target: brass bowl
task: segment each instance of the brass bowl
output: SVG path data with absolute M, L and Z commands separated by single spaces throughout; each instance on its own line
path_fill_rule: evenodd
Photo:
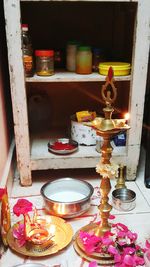
M 129 189 L 125 188 L 119 188 L 121 189 L 117 189 L 112 192 L 112 199 L 113 207 L 116 209 L 120 211 L 129 211 L 135 208 L 136 204 L 136 193 L 133 191 Z
M 41 189 L 41 195 L 43 196 L 48 213 L 52 214 L 53 215 L 65 218 L 71 218 L 76 217 L 87 211 L 90 207 L 90 199 L 92 195 L 94 190 L 91 184 L 88 183 L 88 182 L 77 179 L 69 178 L 63 178 L 55 180 L 54 180 L 43 185 Z

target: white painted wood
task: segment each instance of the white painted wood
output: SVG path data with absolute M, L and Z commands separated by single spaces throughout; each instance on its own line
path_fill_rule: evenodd
M 34 2 L 40 2 L 38 1 L 44 2 L 48 2 L 46 1 L 50 2 L 54 2 L 52 1 L 58 2 L 56 1 L 60 2 L 64 1 L 69 2 L 79 2 L 77 1 L 84 2 L 90 2 L 93 0 L 32 0 Z M 98 2 L 138 2 L 138 0 L 95 0 Z M 27 2 L 32 1 L 30 0 L 20 0 L 23 2 Z
M 20 1 L 12 0 L 6 0 L 4 2 L 5 18 L 6 26 L 7 44 L 8 48 L 9 68 L 10 78 L 11 94 L 13 111 L 15 134 L 16 146 L 18 167 L 20 171 L 21 184 L 25 186 L 30 185 L 32 181 L 31 182 L 30 160 L 29 137 L 28 127 L 27 108 L 26 96 L 24 75 L 24 71 L 22 59 L 21 42 L 21 38 L 20 15 Z
M 135 28 L 134 49 L 133 49 L 132 72 L 131 79 L 129 111 L 130 113 L 130 122 L 131 128 L 129 133 L 128 142 L 129 149 L 128 150 L 127 167 L 128 165 L 128 180 L 132 180 L 136 178 L 136 171 L 138 164 L 139 157 L 140 151 L 141 136 L 142 130 L 143 115 L 144 105 L 145 94 L 147 75 L 147 69 L 149 52 L 150 40 L 150 0 L 139 0 L 138 3 L 137 16 Z
M 96 146 L 81 146 L 80 144 L 78 151 L 69 155 L 58 155 L 48 152 L 48 148 L 47 145 L 49 140 L 48 137 L 42 139 L 39 135 L 39 138 L 37 137 L 32 140 L 31 145 L 31 168 L 32 170 L 41 169 L 57 169 L 62 168 L 60 169 L 71 168 L 92 168 L 96 166 L 100 159 L 100 155 L 101 154 L 96 151 Z M 112 143 L 113 149 L 114 147 L 113 154 L 114 157 L 119 163 L 123 161 L 125 165 L 126 161 L 126 156 L 127 154 L 126 147 L 117 147 Z
M 94 82 L 105 81 L 106 77 L 106 76 L 101 75 L 97 73 L 94 73 L 86 75 L 82 75 L 70 72 L 60 71 L 62 72 L 57 72 L 53 75 L 48 77 L 44 77 L 35 75 L 33 77 L 27 78 L 26 77 L 26 82 L 89 82 L 87 81 L 91 82 L 93 81 Z M 131 76 L 129 75 L 127 76 L 115 76 L 115 81 L 129 81 L 131 78 Z
M 24 74 L 22 61 L 20 18 L 20 0 L 5 0 L 4 3 L 8 49 L 9 64 L 11 85 L 11 90 L 13 109 L 16 146 L 18 165 L 22 185 L 30 185 L 32 181 L 31 176 L 31 170 L 54 168 L 82 168 L 95 167 L 100 155 L 95 150 L 93 146 L 89 148 L 85 147 L 80 148 L 78 152 L 66 157 L 53 155 L 47 152 L 47 139 L 39 141 L 35 139 L 31 145 L 31 156 L 30 152 L 29 135 L 28 128 L 27 109 Z M 104 0 L 106 1 L 98 0 L 96 2 L 137 2 L 138 4 L 133 55 L 132 66 L 132 72 L 131 76 L 121 77 L 116 78 L 117 81 L 125 81 L 131 79 L 130 98 L 129 108 L 130 116 L 130 123 L 131 129 L 128 136 L 127 146 L 124 153 L 120 152 L 115 154 L 115 149 L 113 153 L 118 162 L 127 165 L 127 180 L 134 180 L 136 176 L 136 171 L 139 157 L 142 126 L 144 101 L 149 47 L 150 41 L 150 31 L 149 27 L 150 21 L 150 0 Z M 98 81 L 104 81 L 105 77 L 98 74 L 84 75 L 80 75 L 61 72 L 47 78 L 34 76 L 33 78 L 26 78 L 26 82 L 75 82 Z M 31 0 L 26 0 L 26 2 L 31 1 Z M 39 0 L 32 0 L 35 2 Z M 50 2 L 54 0 L 49 0 Z

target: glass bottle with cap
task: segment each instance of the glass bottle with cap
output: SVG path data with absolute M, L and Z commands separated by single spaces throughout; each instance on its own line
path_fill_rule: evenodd
M 89 46 L 82 46 L 78 47 L 76 59 L 76 73 L 81 74 L 88 74 L 92 73 L 92 56 L 91 47 Z
M 28 29 L 28 24 L 23 24 L 21 25 L 22 31 L 22 46 L 23 56 L 23 60 L 25 75 L 27 77 L 32 77 L 33 75 L 33 53 L 31 40 Z
M 54 50 L 37 50 L 35 51 L 36 61 L 36 74 L 40 76 L 50 76 L 54 74 Z

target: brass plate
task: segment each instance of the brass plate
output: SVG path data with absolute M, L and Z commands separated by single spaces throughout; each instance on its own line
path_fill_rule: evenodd
M 92 223 L 90 224 L 85 226 L 80 229 L 76 234 L 74 244 L 74 248 L 79 255 L 83 258 L 84 258 L 89 261 L 96 261 L 99 265 L 106 266 L 110 266 L 114 265 L 114 259 L 110 254 L 98 253 L 87 254 L 85 251 L 84 246 L 80 238 L 79 233 L 81 231 L 89 232 L 95 230 L 93 229 L 97 228 L 97 224 L 96 223 Z
M 49 220 L 50 220 L 51 225 L 54 225 L 55 229 L 54 237 L 52 239 L 54 243 L 52 246 L 47 249 L 43 251 L 39 251 L 27 250 L 26 246 L 19 247 L 18 241 L 13 236 L 13 230 L 17 225 L 18 224 L 14 224 L 12 228 L 9 230 L 7 238 L 8 240 L 8 244 L 12 250 L 13 250 L 23 255 L 34 257 L 38 257 L 50 255 L 56 253 L 60 250 L 64 248 L 71 242 L 73 235 L 73 231 L 71 225 L 67 223 L 61 218 L 47 215 L 43 217 L 45 218 L 45 217 Z

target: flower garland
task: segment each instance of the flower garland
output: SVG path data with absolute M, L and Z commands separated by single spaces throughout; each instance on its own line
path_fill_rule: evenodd
M 130 267 L 143 266 L 145 262 L 144 259 L 144 254 L 149 248 L 150 250 L 150 242 L 147 240 L 145 244 L 145 248 L 143 248 L 139 245 L 137 243 L 137 239 L 138 235 L 129 230 L 127 226 L 121 223 L 115 223 L 117 224 L 112 224 L 111 231 L 106 232 L 103 237 L 99 237 L 95 235 L 91 232 L 86 232 L 80 231 L 79 235 L 82 242 L 84 246 L 85 252 L 89 255 L 95 252 L 97 253 L 101 253 L 108 254 L 113 257 L 114 257 L 114 266 L 117 267 Z M 89 264 L 89 267 L 96 267 L 98 266 L 95 260 Z
M 96 172 L 98 173 L 105 178 L 107 177 L 112 178 L 118 177 L 118 171 L 119 165 L 112 161 L 108 164 L 105 164 L 101 162 L 99 162 L 96 166 Z

